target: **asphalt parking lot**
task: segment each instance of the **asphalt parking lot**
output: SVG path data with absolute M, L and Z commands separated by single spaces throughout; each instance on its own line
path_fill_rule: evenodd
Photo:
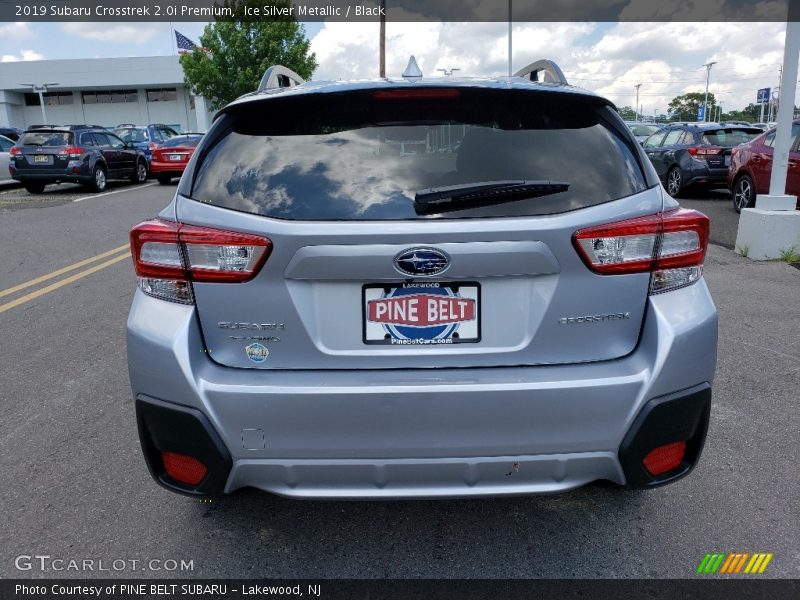
M 134 273 L 125 248 L 129 227 L 156 214 L 169 200 L 175 186 L 122 186 L 100 196 L 65 186 L 32 202 L 19 188 L 0 191 L 0 376 L 0 412 L 0 503 L 5 521 L 0 543 L 0 577 L 140 576 L 366 578 L 692 577 L 705 552 L 772 552 L 775 556 L 763 577 L 800 577 L 800 486 L 796 472 L 800 459 L 800 297 L 800 271 L 780 262 L 754 263 L 724 248 L 737 219 L 729 200 L 711 198 L 681 201 L 712 215 L 712 241 L 704 271 L 720 314 L 719 359 L 707 445 L 696 471 L 678 483 L 651 491 L 624 491 L 596 484 L 561 495 L 504 499 L 390 502 L 318 502 L 282 499 L 246 489 L 220 502 L 207 504 L 166 492 L 152 482 L 140 454 L 126 369 L 125 322 L 134 286 Z M 106 572 L 17 570 L 15 557 L 37 554 L 65 559 L 193 561 L 190 572 L 138 567 Z M 21 284 L 98 255 L 104 257 L 21 289 Z

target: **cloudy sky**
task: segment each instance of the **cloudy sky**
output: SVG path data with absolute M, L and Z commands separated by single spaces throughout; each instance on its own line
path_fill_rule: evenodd
M 635 105 L 635 85 L 641 83 L 639 99 L 644 114 L 663 113 L 672 97 L 689 91 L 705 91 L 706 62 L 717 61 L 712 69 L 710 91 L 716 93 L 725 110 L 740 108 L 755 100 L 757 88 L 777 86 L 783 51 L 785 27 L 784 23 L 515 23 L 513 31 L 513 66 L 515 70 L 539 58 L 551 58 L 561 66 L 571 84 L 599 92 L 620 106 Z M 0 23 L 0 61 L 162 55 L 176 53 L 168 23 Z M 437 74 L 436 69 L 459 67 L 461 76 L 506 75 L 508 67 L 507 23 L 387 23 L 387 74 L 398 77 L 412 53 L 426 75 Z M 370 78 L 378 76 L 378 24 L 368 23 L 307 23 L 306 30 L 319 63 L 314 79 Z M 205 24 L 201 23 L 173 23 L 174 28 L 196 41 Z

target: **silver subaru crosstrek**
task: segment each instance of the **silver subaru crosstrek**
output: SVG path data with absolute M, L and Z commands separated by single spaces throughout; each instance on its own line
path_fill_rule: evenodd
M 702 213 L 682 209 L 664 191 L 645 154 L 608 100 L 568 85 L 556 64 L 541 60 L 513 77 L 428 79 L 413 70 L 404 78 L 353 82 L 304 82 L 282 66 L 269 69 L 259 89 L 222 109 L 185 170 L 173 201 L 153 220 L 136 225 L 130 235 L 138 282 L 128 322 L 128 360 L 141 444 L 152 477 L 168 489 L 194 496 L 215 496 L 248 486 L 292 497 L 343 498 L 453 497 L 554 492 L 605 479 L 627 487 L 654 487 L 684 477 L 698 461 L 708 425 L 717 346 L 717 314 L 702 274 L 710 221 Z

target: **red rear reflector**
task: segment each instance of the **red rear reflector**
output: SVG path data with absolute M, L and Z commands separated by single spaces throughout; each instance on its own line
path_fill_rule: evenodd
M 190 485 L 196 485 L 200 483 L 207 473 L 207 469 L 204 464 L 195 458 L 185 455 L 168 452 L 162 452 L 162 458 L 166 473 L 172 478 L 180 482 Z
M 720 153 L 723 149 L 721 147 L 709 146 L 704 146 L 702 147 L 691 147 L 687 149 L 688 153 L 693 156 L 701 156 L 716 155 Z
M 686 441 L 680 441 L 661 446 L 654 449 L 645 456 L 642 462 L 649 473 L 653 476 L 658 476 L 668 472 L 678 467 L 682 462 L 685 455 L 686 445 Z
M 460 97 L 460 91 L 456 89 L 440 88 L 429 88 L 427 89 L 400 89 L 378 90 L 372 93 L 373 98 L 377 100 L 410 99 L 446 99 Z

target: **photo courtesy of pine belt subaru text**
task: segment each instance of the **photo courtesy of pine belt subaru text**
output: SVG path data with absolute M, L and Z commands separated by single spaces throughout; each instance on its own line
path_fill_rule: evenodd
M 643 149 L 607 99 L 570 86 L 555 62 L 536 61 L 510 78 L 424 78 L 413 60 L 401 78 L 348 82 L 304 81 L 284 66 L 270 67 L 257 90 L 223 107 L 187 162 L 173 199 L 159 215 L 132 228 L 131 243 L 138 283 L 128 320 L 128 362 L 141 447 L 153 478 L 167 489 L 192 496 L 220 496 L 248 486 L 294 498 L 413 498 L 519 495 L 563 491 L 602 479 L 628 488 L 655 487 L 681 479 L 698 463 L 708 426 L 717 346 L 717 314 L 702 273 L 710 227 L 706 215 L 681 208 L 664 188 Z

